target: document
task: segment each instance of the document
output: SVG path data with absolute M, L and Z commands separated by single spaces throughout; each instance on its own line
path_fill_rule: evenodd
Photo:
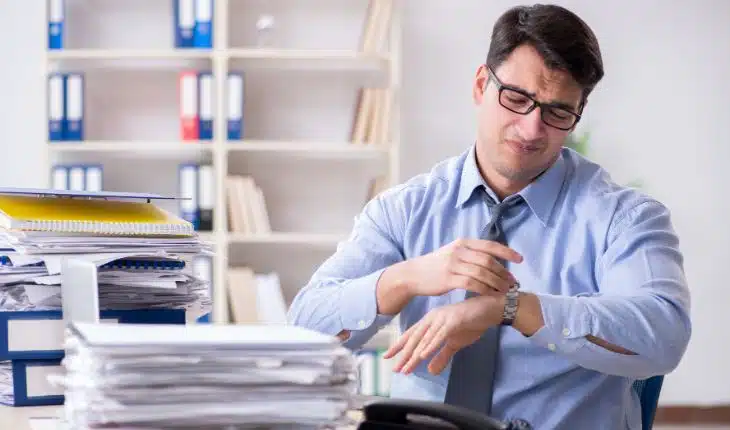
M 86 422 L 93 426 L 127 426 L 141 429 L 168 428 L 184 425 L 199 428 L 222 428 L 226 426 L 264 426 L 301 428 L 305 426 L 343 425 L 350 422 L 346 412 L 352 408 L 357 388 L 355 356 L 334 337 L 294 326 L 280 325 L 204 325 L 182 326 L 162 325 L 148 326 L 71 323 L 62 383 L 67 391 L 66 409 L 68 422 Z M 94 399 L 92 406 L 82 399 Z

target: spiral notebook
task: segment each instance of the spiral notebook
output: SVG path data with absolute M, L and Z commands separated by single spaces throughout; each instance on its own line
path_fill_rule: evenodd
M 191 223 L 151 203 L 128 200 L 116 200 L 61 198 L 53 196 L 0 195 L 0 227 L 11 230 L 52 232 L 59 233 L 78 233 L 111 235 L 182 236 L 192 236 L 195 232 Z

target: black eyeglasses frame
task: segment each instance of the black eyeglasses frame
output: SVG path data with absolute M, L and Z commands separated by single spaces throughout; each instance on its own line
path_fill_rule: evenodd
M 501 106 L 510 111 L 518 114 L 525 115 L 529 114 L 535 109 L 540 107 L 540 116 L 542 121 L 547 125 L 554 128 L 565 131 L 572 130 L 578 123 L 583 115 L 572 111 L 562 104 L 540 102 L 536 100 L 524 90 L 516 87 L 504 84 L 496 75 L 491 67 L 486 66 L 489 73 L 487 83 L 492 80 L 498 89 L 498 100 Z M 532 105 L 525 111 L 517 111 L 505 105 L 502 101 L 502 94 L 504 90 L 509 90 L 518 93 L 531 101 Z M 563 127 L 552 124 L 545 119 L 546 108 L 557 109 L 575 118 L 570 127 Z

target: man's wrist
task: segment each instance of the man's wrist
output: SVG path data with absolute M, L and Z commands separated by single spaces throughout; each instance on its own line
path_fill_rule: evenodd
M 512 325 L 515 329 L 527 337 L 531 336 L 544 326 L 544 321 L 540 302 L 538 297 L 532 293 L 520 292 L 518 298 L 518 306 L 516 315 Z
M 382 274 L 376 287 L 376 294 L 378 309 L 378 313 L 388 315 L 394 315 L 400 312 L 405 305 L 410 301 L 414 294 L 414 285 L 412 278 L 408 261 L 404 261 L 395 264 L 385 269 Z

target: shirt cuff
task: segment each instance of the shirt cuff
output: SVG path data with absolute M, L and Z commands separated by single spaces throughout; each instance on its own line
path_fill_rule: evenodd
M 592 320 L 584 301 L 579 297 L 560 296 L 540 293 L 533 293 L 538 297 L 545 325 L 528 338 L 534 343 L 552 350 L 567 353 L 575 352 L 587 342 L 586 336 L 592 333 Z
M 363 277 L 352 280 L 344 287 L 343 291 L 346 290 L 346 294 L 340 295 L 339 313 L 343 330 L 354 331 L 362 331 L 370 328 L 375 324 L 378 329 L 389 323 L 394 317 L 390 315 L 377 314 L 377 304 L 376 289 L 378 281 L 385 269 L 380 269 L 372 273 Z

